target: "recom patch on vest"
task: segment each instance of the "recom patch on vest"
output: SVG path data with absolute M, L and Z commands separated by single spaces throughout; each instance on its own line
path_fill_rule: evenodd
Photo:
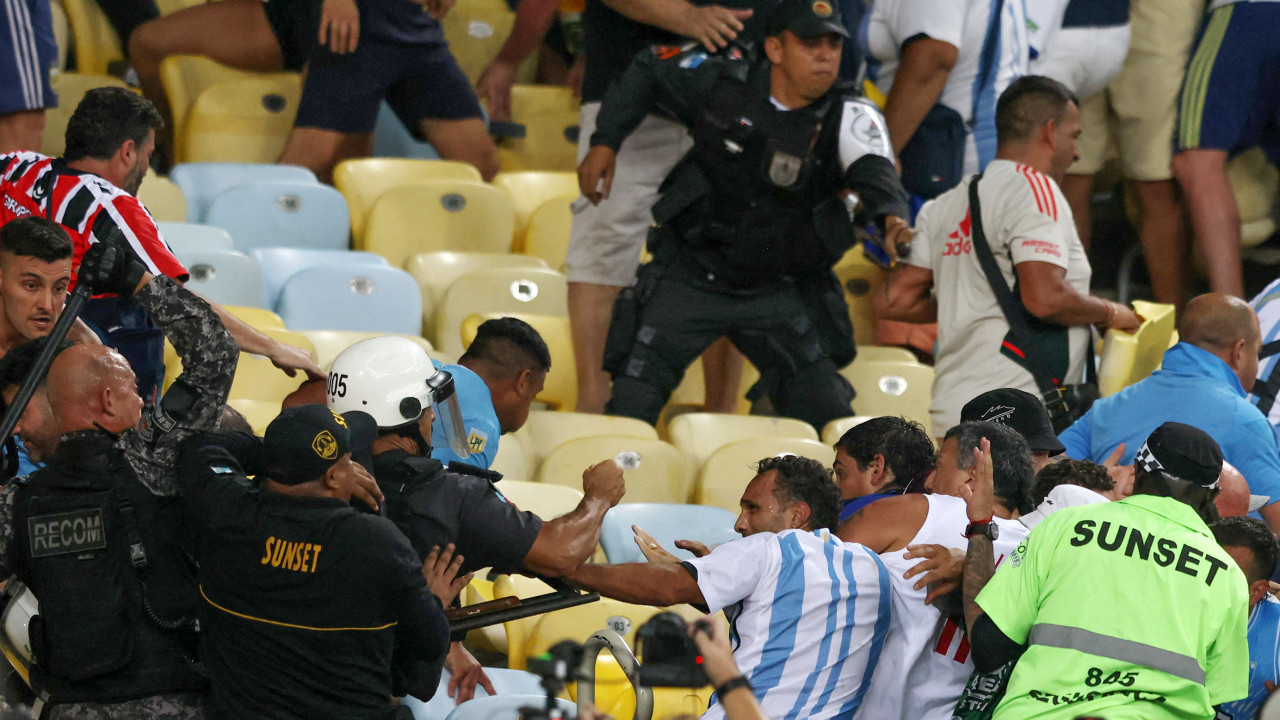
M 32 517 L 28 519 L 30 553 L 33 558 L 105 549 L 106 543 L 101 507 L 77 511 Z

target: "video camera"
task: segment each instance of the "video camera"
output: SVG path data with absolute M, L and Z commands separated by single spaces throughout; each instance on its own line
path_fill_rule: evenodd
M 637 653 L 640 657 L 639 684 L 646 687 L 677 687 L 700 688 L 710 684 L 702 665 L 703 659 L 689 633 L 686 621 L 675 613 L 665 612 L 654 616 L 636 630 Z M 566 682 L 587 679 L 580 674 L 584 653 L 582 645 L 572 641 L 563 641 L 552 647 L 546 654 L 528 660 L 527 670 L 540 676 L 547 698 L 546 707 L 520 707 L 520 720 L 573 720 L 572 716 L 558 706 L 555 699 Z M 710 633 L 710 628 L 704 619 L 695 623 L 695 630 Z

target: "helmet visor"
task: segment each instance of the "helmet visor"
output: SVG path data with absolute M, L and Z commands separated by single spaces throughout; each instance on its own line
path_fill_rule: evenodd
M 430 390 L 430 400 L 437 419 L 451 450 L 462 459 L 470 455 L 465 428 L 452 375 L 447 371 L 438 368 L 434 375 L 426 380 Z

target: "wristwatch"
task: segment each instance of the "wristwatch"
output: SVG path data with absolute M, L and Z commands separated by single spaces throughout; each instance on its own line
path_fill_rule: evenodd
M 983 521 L 975 521 L 970 523 L 966 528 L 964 535 L 967 539 L 976 536 L 984 536 L 993 541 L 999 538 L 999 526 L 990 519 Z

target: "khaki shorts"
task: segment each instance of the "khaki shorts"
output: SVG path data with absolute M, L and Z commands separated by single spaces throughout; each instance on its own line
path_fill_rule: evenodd
M 651 209 L 658 196 L 658 188 L 677 162 L 692 146 L 692 140 L 683 125 L 649 114 L 624 142 L 617 155 L 615 175 L 609 197 L 596 206 L 590 206 L 573 218 L 569 246 L 566 259 L 568 281 L 626 288 L 634 283 L 641 253 L 652 221 Z M 585 157 L 601 103 L 587 103 L 582 106 L 580 117 L 579 162 Z
M 1173 178 L 1171 164 L 1179 94 L 1183 77 L 1205 6 L 1205 0 L 1132 0 L 1130 48 L 1120 71 L 1103 92 L 1082 102 L 1081 117 L 1083 132 L 1079 144 L 1080 160 L 1068 170 L 1072 174 L 1095 175 L 1110 157 L 1117 157 L 1124 177 L 1140 181 L 1159 181 Z

